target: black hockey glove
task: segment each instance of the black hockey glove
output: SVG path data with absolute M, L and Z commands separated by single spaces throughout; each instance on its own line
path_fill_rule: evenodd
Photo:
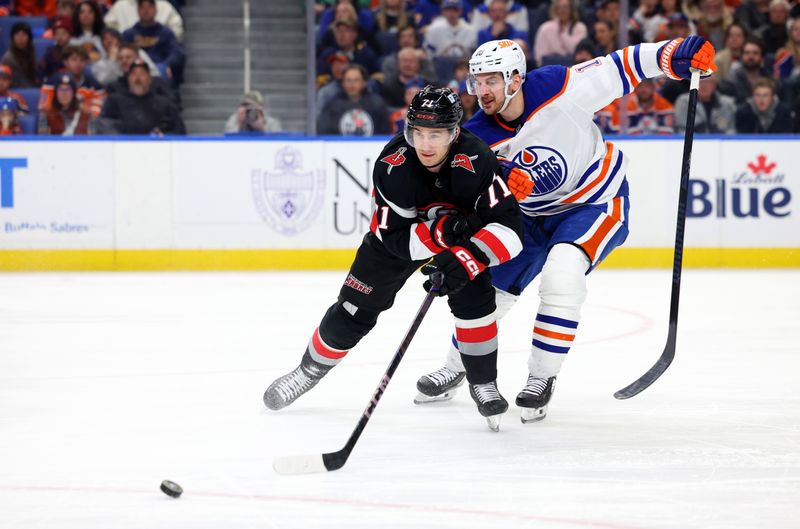
M 435 273 L 441 273 L 443 277 L 441 286 L 438 295 L 442 296 L 456 293 L 481 272 L 486 268 L 485 264 L 477 259 L 470 251 L 463 247 L 457 246 L 450 250 L 441 252 L 433 257 L 432 261 L 422 266 L 421 272 L 429 276 Z M 423 285 L 426 291 L 430 291 L 433 282 L 428 278 Z
M 438 216 L 432 223 L 430 227 L 430 235 L 433 242 L 441 248 L 446 249 L 456 245 L 463 245 L 472 234 L 466 218 L 462 215 L 458 213 L 445 213 Z

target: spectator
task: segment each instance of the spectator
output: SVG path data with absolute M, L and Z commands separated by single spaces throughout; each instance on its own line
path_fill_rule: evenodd
M 721 81 L 719 89 L 722 93 L 732 96 L 736 100 L 737 104 L 743 104 L 752 94 L 752 88 L 756 81 L 764 77 L 769 77 L 770 73 L 764 68 L 763 61 L 763 45 L 759 40 L 752 38 L 748 38 L 743 47 L 741 62 L 741 66 L 737 68 L 732 68 L 727 77 Z
M 13 3 L 15 13 L 20 16 L 33 17 L 46 17 L 50 20 L 56 16 L 57 6 L 56 0 L 15 0 Z
M 101 118 L 98 122 L 98 132 L 105 134 L 120 134 L 143 135 L 185 134 L 185 128 L 174 104 L 166 97 L 154 93 L 151 89 L 152 76 L 145 61 L 137 58 L 131 65 L 127 75 L 129 91 L 122 93 L 115 93 L 110 96 L 103 107 Z
M 706 38 L 713 44 L 716 49 L 721 49 L 724 45 L 724 40 L 726 29 L 733 21 L 733 17 L 723 0 L 701 0 L 700 5 L 701 14 L 697 21 L 698 34 Z
M 382 62 L 381 69 L 384 79 L 389 78 L 397 74 L 397 66 L 398 62 L 397 57 L 399 50 L 410 47 L 416 50 L 420 60 L 420 66 L 421 76 L 426 79 L 432 79 L 436 78 L 435 68 L 432 61 L 427 54 L 421 49 L 417 33 L 415 28 L 409 26 L 399 30 L 397 35 L 398 43 L 398 51 L 384 58 Z
M 162 75 L 168 79 L 172 80 L 174 87 L 180 83 L 184 55 L 182 47 L 172 30 L 156 21 L 157 8 L 155 0 L 138 0 L 139 21 L 122 34 L 123 41 L 135 43 L 151 57 L 158 67 Z
M 119 65 L 118 57 L 121 40 L 121 35 L 114 28 L 104 28 L 102 35 L 102 46 L 104 51 L 103 56 L 91 65 L 91 70 L 92 74 L 102 85 L 107 86 L 116 81 L 123 73 Z
M 506 0 L 492 0 L 488 7 L 488 15 L 492 22 L 490 26 L 479 31 L 478 36 L 477 45 L 479 46 L 492 40 L 508 39 L 511 40 L 523 40 L 526 44 L 526 48 L 529 44 L 528 33 L 518 30 L 508 23 L 506 19 L 508 14 Z
M 412 81 L 416 81 L 420 80 L 420 61 L 417 52 L 412 48 L 405 48 L 398 52 L 398 74 L 392 77 L 386 78 L 381 88 L 381 94 L 388 106 L 395 107 L 400 107 L 405 105 L 405 95 L 407 84 Z M 431 80 L 425 79 L 423 84 L 430 84 Z
M 379 0 L 378 7 L 373 11 L 373 15 L 376 25 L 376 30 L 382 32 L 396 32 L 405 27 L 409 26 L 413 26 L 413 16 L 405 9 L 405 0 Z
M 769 24 L 761 28 L 757 35 L 761 39 L 764 44 L 764 50 L 766 54 L 775 54 L 779 49 L 785 45 L 788 39 L 787 23 L 789 19 L 789 13 L 790 7 L 786 0 L 772 0 L 769 5 Z
M 717 76 L 721 79 L 726 78 L 734 66 L 739 67 L 743 47 L 747 37 L 747 30 L 742 24 L 735 22 L 727 28 L 725 36 L 725 47 L 716 53 L 715 58 L 715 62 L 717 66 Z
M 57 18 L 53 26 L 54 44 L 48 47 L 45 51 L 39 63 L 39 74 L 41 79 L 47 79 L 59 71 L 64 67 L 62 55 L 72 36 L 72 22 L 71 18 L 61 17 Z
M 255 133 L 278 132 L 282 131 L 282 124 L 278 119 L 268 115 L 265 111 L 263 96 L 259 91 L 250 91 L 242 97 L 236 111 L 230 116 L 226 123 L 224 133 Z
M 63 136 L 84 135 L 94 134 L 94 121 L 90 111 L 83 108 L 77 94 L 77 86 L 74 79 L 70 74 L 66 73 L 59 75 L 60 79 L 55 86 L 55 97 L 49 110 L 39 114 L 39 135 L 59 135 Z
M 780 49 L 776 55 L 775 62 L 775 77 L 782 80 L 800 77 L 800 18 L 797 18 L 790 22 L 790 31 L 788 39 L 784 47 Z
M 357 43 L 357 28 L 355 22 L 351 20 L 339 20 L 334 25 L 335 46 L 330 47 L 323 51 L 318 60 L 317 67 L 317 74 L 330 74 L 330 63 L 327 59 L 333 54 L 339 52 L 343 53 L 348 56 L 351 62 L 363 66 L 369 74 L 375 73 L 378 69 L 378 58 L 374 51 L 363 43 Z
M 413 98 L 425 85 L 423 81 L 418 79 L 407 82 L 405 89 L 405 103 L 403 107 L 399 108 L 390 115 L 389 120 L 391 127 L 391 133 L 396 134 L 405 130 L 407 110 Z
M 770 0 L 746 0 L 736 8 L 735 16 L 736 20 L 743 24 L 751 35 L 755 34 L 763 28 L 769 26 L 769 4 Z
M 351 63 L 347 55 L 341 52 L 337 52 L 327 57 L 330 64 L 331 75 L 318 76 L 318 83 L 323 83 L 317 92 L 316 105 L 316 118 L 318 119 L 322 111 L 328 104 L 331 101 L 343 93 L 342 83 L 342 79 L 344 72 Z
M 137 59 L 141 59 L 148 65 L 151 76 L 150 85 L 150 91 L 157 95 L 165 97 L 171 101 L 179 111 L 181 108 L 179 94 L 177 90 L 172 89 L 170 83 L 157 75 L 158 71 L 145 53 L 134 44 L 128 43 L 123 43 L 119 45 L 117 61 L 117 69 L 122 73 L 114 82 L 108 85 L 108 90 L 109 94 L 126 94 L 129 90 L 127 74 L 129 72 L 132 65 Z
M 620 16 L 620 9 L 619 0 L 602 0 L 600 6 L 596 12 L 596 20 L 604 20 L 611 23 L 615 28 L 619 28 Z M 628 40 L 629 44 L 634 44 L 642 42 L 642 36 L 635 21 L 628 19 L 627 23 L 628 31 Z
M 366 92 L 367 80 L 367 72 L 362 65 L 354 64 L 347 68 L 343 76 L 343 87 L 344 93 L 329 103 L 323 110 L 318 123 L 318 133 L 331 135 L 370 136 L 377 134 L 388 134 L 390 130 L 386 106 L 380 96 Z
M 685 38 L 690 35 L 696 33 L 692 28 L 692 24 L 686 15 L 679 11 L 678 13 L 674 14 L 668 19 L 666 27 L 666 39 L 672 40 L 678 38 Z
M 542 65 L 554 62 L 561 64 L 566 64 L 570 62 L 578 43 L 587 36 L 586 26 L 579 20 L 571 0 L 552 0 L 550 15 L 551 19 L 540 26 L 536 34 L 534 49 L 536 63 Z M 547 62 L 542 62 L 546 56 L 552 56 Z
M 585 39 L 577 45 L 573 59 L 573 65 L 575 65 L 592 60 L 598 55 L 593 42 L 589 39 Z
M 78 97 L 82 99 L 84 106 L 92 112 L 95 117 L 99 115 L 106 97 L 106 91 L 91 74 L 86 72 L 86 67 L 88 56 L 85 50 L 79 47 L 69 46 L 64 50 L 63 56 L 65 68 L 65 72 L 71 74 L 76 84 Z M 40 111 L 46 111 L 50 109 L 55 96 L 55 85 L 60 82 L 60 74 L 58 73 L 45 82 L 42 88 L 39 104 Z
M 355 0 L 334 0 L 331 6 L 326 8 L 320 16 L 317 38 L 320 42 L 325 34 L 337 19 L 336 16 L 337 13 L 336 8 L 341 4 L 347 4 L 353 7 L 356 14 L 356 27 L 361 28 L 365 33 L 372 34 L 375 30 L 375 20 L 371 12 L 368 8 L 370 2 L 364 2 L 363 5 L 357 5 Z
M 317 47 L 317 52 L 335 46 L 336 43 L 334 30 L 338 21 L 343 20 L 353 23 L 357 31 L 356 43 L 362 43 L 369 47 L 377 56 L 381 55 L 383 51 L 380 44 L 377 40 L 373 31 L 367 31 L 360 25 L 356 10 L 352 4 L 345 1 L 337 4 L 334 9 L 334 19 L 331 24 L 321 37 Z
M 661 0 L 660 5 L 660 14 L 658 15 L 659 23 L 659 29 L 655 36 L 651 42 L 658 42 L 669 39 L 668 34 L 668 25 L 671 19 L 676 20 L 679 18 L 671 18 L 676 15 L 682 15 L 680 18 L 681 22 L 685 22 L 688 28 L 685 32 L 687 36 L 697 34 L 697 29 L 693 22 L 688 19 L 681 9 L 679 0 Z
M 442 19 L 431 24 L 426 31 L 424 42 L 424 47 L 432 57 L 468 58 L 477 46 L 477 30 L 462 18 L 462 7 L 461 0 L 442 0 Z
M 32 31 L 30 25 L 25 22 L 16 22 L 11 29 L 11 38 L 10 47 L 3 56 L 0 62 L 10 67 L 13 77 L 13 86 L 17 88 L 28 88 L 38 86 L 39 82 L 36 75 L 35 54 Z
M 56 17 L 59 18 L 65 17 L 72 21 L 75 9 L 75 0 L 58 0 L 57 5 L 57 12 Z
M 632 15 L 632 19 L 636 22 L 645 42 L 655 42 L 660 28 L 666 21 L 659 12 L 659 0 L 640 0 L 638 7 Z
M 462 125 L 472 118 L 472 117 L 478 109 L 478 99 L 476 95 L 469 95 L 465 81 L 460 82 L 457 90 L 462 104 L 463 112 L 461 123 Z
M 648 134 L 674 134 L 675 115 L 672 104 L 665 99 L 656 92 L 654 82 L 650 79 L 644 79 L 636 88 L 632 97 L 628 97 L 627 106 L 627 127 L 623 132 L 633 135 Z M 604 133 L 621 133 L 620 99 L 615 101 L 597 113 L 596 122 Z
M 6 64 L 0 64 L 0 99 L 4 100 L 7 98 L 11 98 L 17 101 L 19 110 L 23 112 L 30 112 L 27 103 L 22 95 L 10 89 L 12 85 L 12 71 Z
M 104 18 L 105 25 L 115 29 L 123 34 L 140 20 L 140 16 L 138 10 L 137 0 L 116 0 L 115 2 Z M 156 0 L 156 7 L 155 20 L 172 31 L 177 39 L 181 42 L 184 32 L 183 21 L 180 15 L 175 9 L 170 2 L 163 0 Z
M 528 11 L 522 3 L 511 0 L 506 0 L 506 8 L 507 14 L 505 18 L 506 22 L 518 30 L 523 32 L 528 33 L 530 28 L 529 23 Z M 472 18 L 471 22 L 477 32 L 492 25 L 493 22 L 488 11 L 493 0 L 483 0 L 472 13 Z
M 98 5 L 92 0 L 80 0 L 76 10 L 74 11 L 72 23 L 74 37 L 70 41 L 70 45 L 83 47 L 87 52 L 89 58 L 89 62 L 93 63 L 105 56 L 101 35 L 104 28 L 103 20 Z
M 0 136 L 18 135 L 22 133 L 18 120 L 20 109 L 16 99 L 9 97 L 0 99 Z
M 719 81 L 719 75 L 714 75 L 701 80 L 698 91 L 698 102 L 696 109 L 694 129 L 696 133 L 725 134 L 732 134 L 736 133 L 735 124 L 736 105 L 733 98 L 716 92 Z M 676 132 L 683 134 L 685 132 L 689 98 L 689 94 L 685 93 L 679 96 L 675 103 L 676 127 Z
M 752 97 L 738 106 L 735 117 L 736 125 L 736 132 L 742 134 L 762 134 L 789 133 L 793 131 L 794 125 L 792 121 L 791 110 L 788 106 L 778 101 L 774 81 L 764 78 L 754 83 Z
M 605 20 L 598 20 L 594 25 L 595 41 L 596 45 L 593 50 L 593 56 L 604 56 L 614 51 L 618 48 L 617 43 L 617 33 L 616 26 Z

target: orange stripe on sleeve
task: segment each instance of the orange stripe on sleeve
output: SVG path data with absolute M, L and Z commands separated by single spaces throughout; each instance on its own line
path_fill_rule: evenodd
M 631 47 L 626 47 L 624 50 L 623 57 L 624 69 L 631 81 L 634 90 L 640 83 L 634 74 L 630 65 L 629 56 L 631 52 Z

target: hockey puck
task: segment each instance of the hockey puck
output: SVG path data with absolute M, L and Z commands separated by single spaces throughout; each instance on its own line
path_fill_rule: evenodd
M 183 492 L 182 487 L 176 483 L 168 480 L 163 480 L 160 486 L 161 491 L 170 496 L 176 498 L 180 497 Z

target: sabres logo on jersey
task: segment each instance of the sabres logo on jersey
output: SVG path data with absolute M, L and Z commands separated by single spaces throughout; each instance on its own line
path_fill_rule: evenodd
M 451 168 L 460 167 L 469 171 L 475 173 L 474 167 L 471 161 L 477 159 L 478 155 L 469 156 L 462 154 L 456 154 L 453 159 L 451 163 Z
M 537 146 L 530 146 L 523 149 L 514 157 L 512 161 L 527 170 L 532 176 L 535 184 L 532 196 L 546 195 L 561 187 L 567 179 L 568 169 L 564 157 L 557 151 L 549 147 Z
M 403 153 L 407 150 L 406 147 L 401 147 L 394 153 L 381 159 L 380 161 L 387 163 L 389 166 L 387 170 L 387 174 L 390 174 L 392 169 L 403 164 L 407 160 Z

